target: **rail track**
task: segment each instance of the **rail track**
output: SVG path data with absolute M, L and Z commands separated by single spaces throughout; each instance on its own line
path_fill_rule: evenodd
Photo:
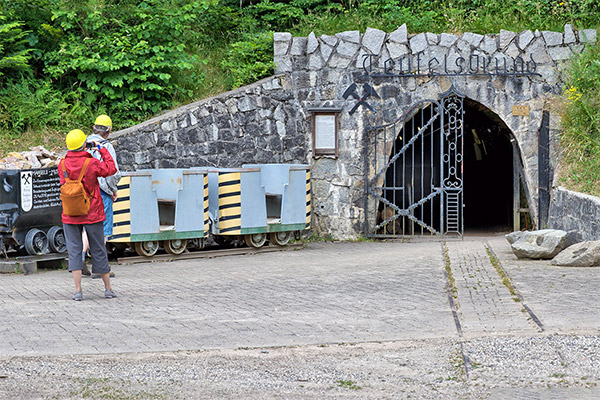
M 245 255 L 283 251 L 298 250 L 305 248 L 303 244 L 299 243 L 297 244 L 291 244 L 284 246 L 267 246 L 259 248 L 246 247 L 209 250 L 187 251 L 179 255 L 165 254 L 158 254 L 151 257 L 138 256 L 124 257 L 117 258 L 117 263 L 123 265 L 139 263 L 158 262 L 168 262 L 173 261 L 206 258 L 210 258 L 226 256 Z

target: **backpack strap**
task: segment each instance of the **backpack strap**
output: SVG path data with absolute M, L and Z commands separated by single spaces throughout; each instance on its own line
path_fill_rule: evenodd
M 80 175 L 77 181 L 81 182 L 82 180 L 88 165 L 91 160 L 91 158 L 87 158 L 84 163 L 84 164 L 80 173 Z M 72 179 L 70 178 L 65 166 L 66 163 L 64 158 L 61 161 L 62 165 L 62 169 L 66 180 L 71 181 Z
M 82 180 L 88 165 L 91 160 L 91 158 L 87 158 L 85 161 L 79 176 L 78 181 L 81 182 Z M 63 169 L 64 167 L 64 162 L 63 164 Z
M 66 159 L 64 158 L 61 160 L 63 173 L 66 181 L 71 181 L 70 175 L 69 174 L 66 169 Z

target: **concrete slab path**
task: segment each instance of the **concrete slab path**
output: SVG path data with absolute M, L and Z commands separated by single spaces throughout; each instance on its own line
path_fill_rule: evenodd
M 563 398 L 572 394 L 578 398 L 597 398 L 600 375 L 600 306 L 598 270 L 554 267 L 547 261 L 518 261 L 502 236 L 489 236 L 441 241 L 310 243 L 302 250 L 251 255 L 115 266 L 113 287 L 120 297 L 104 300 L 101 280 L 84 279 L 84 302 L 71 301 L 72 281 L 68 271 L 47 271 L 34 275 L 0 275 L 0 398 L 83 398 L 87 390 L 98 395 L 104 385 L 115 398 L 273 398 L 347 398 Z M 499 271 L 504 272 L 514 292 L 503 282 Z M 448 266 L 452 280 L 448 283 L 443 272 Z M 28 378 L 25 384 L 16 378 L 23 372 Z

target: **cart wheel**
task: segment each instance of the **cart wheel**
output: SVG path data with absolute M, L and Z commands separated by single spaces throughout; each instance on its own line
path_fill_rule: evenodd
M 108 254 L 109 254 L 113 257 L 121 257 L 124 255 L 125 251 L 127 248 L 127 244 L 125 243 L 117 243 L 107 242 L 106 246 Z
M 52 252 L 59 253 L 63 253 L 67 250 L 65 237 L 64 236 L 64 232 L 62 227 L 56 226 L 52 226 L 48 231 L 47 235 L 49 247 Z
M 187 239 L 174 239 L 172 240 L 166 240 L 163 242 L 163 246 L 166 252 L 174 255 L 178 255 L 183 253 L 186 249 L 187 245 Z
M 195 249 L 200 250 L 204 249 L 206 245 L 206 242 L 204 238 L 194 238 L 193 240 L 192 238 L 191 244 Z
M 48 239 L 45 233 L 38 229 L 35 228 L 28 231 L 25 238 L 25 248 L 28 254 L 33 255 L 39 255 L 44 254 L 48 252 Z
M 285 246 L 290 240 L 292 236 L 292 232 L 290 231 L 286 231 L 284 232 L 276 232 L 270 233 L 270 239 L 271 243 L 281 246 Z
M 135 242 L 134 245 L 135 250 L 137 254 L 141 256 L 150 257 L 156 254 L 157 251 L 159 246 L 157 241 L 147 241 L 145 242 Z
M 265 244 L 267 237 L 265 233 L 258 233 L 256 234 L 249 234 L 244 236 L 244 240 L 246 244 L 250 247 L 260 248 L 261 247 Z

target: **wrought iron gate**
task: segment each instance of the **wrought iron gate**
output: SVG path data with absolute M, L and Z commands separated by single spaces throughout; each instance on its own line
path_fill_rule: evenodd
M 463 96 L 452 87 L 440 96 L 440 100 L 425 100 L 416 104 L 394 123 L 386 125 L 367 127 L 365 137 L 365 185 L 366 189 L 365 204 L 365 230 L 368 237 L 394 237 L 412 235 L 463 234 Z

